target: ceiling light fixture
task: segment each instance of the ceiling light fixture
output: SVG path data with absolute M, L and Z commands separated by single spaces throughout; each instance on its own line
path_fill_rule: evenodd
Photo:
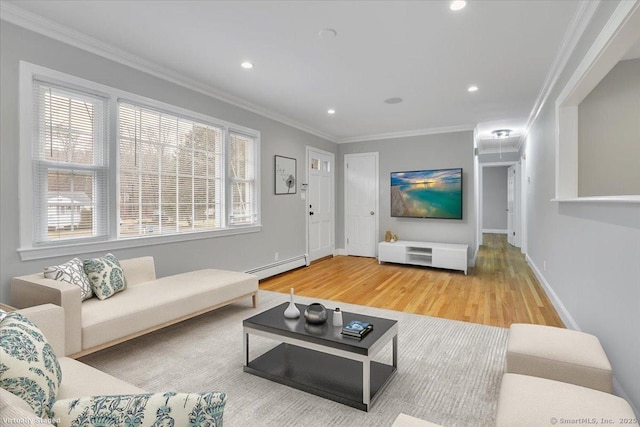
M 458 11 L 464 9 L 467 5 L 467 1 L 463 0 L 455 0 L 450 3 L 450 9 L 453 11 Z
M 469 91 L 467 92 L 474 92 L 478 91 L 478 87 L 474 85 L 470 85 L 472 86 L 469 86 L 467 90 Z
M 243 69 L 252 69 L 254 67 L 253 63 L 252 63 L 248 61 L 243 61 L 241 65 Z
M 512 131 L 509 129 L 499 129 L 491 132 L 491 135 L 492 133 L 494 139 L 501 139 L 508 138 L 510 135 Z
M 499 158 L 502 159 L 502 139 L 505 139 L 509 137 L 512 131 L 509 129 L 499 129 L 491 132 L 493 136 L 494 139 L 498 139 L 499 141 Z
M 327 113 L 330 115 L 332 115 L 336 113 L 337 112 L 333 109 L 329 109 L 328 111 L 327 109 Z
M 404 101 L 403 100 L 403 99 L 399 97 L 392 97 L 384 100 L 384 103 L 389 104 L 398 104 Z

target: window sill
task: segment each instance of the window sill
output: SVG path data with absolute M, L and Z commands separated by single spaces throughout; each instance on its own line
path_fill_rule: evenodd
M 253 225 L 251 226 L 240 227 L 208 232 L 198 232 L 172 235 L 140 237 L 115 240 L 100 242 L 92 242 L 41 247 L 35 248 L 21 248 L 17 250 L 19 254 L 21 261 L 25 261 L 57 257 L 62 256 L 78 256 L 89 253 L 136 247 L 151 246 L 170 243 L 213 238 L 234 235 L 253 233 L 261 231 L 262 225 Z
M 640 204 L 640 195 L 629 195 L 627 196 L 604 196 L 584 197 L 562 198 L 557 198 L 551 199 L 552 202 L 567 203 L 595 203 L 614 204 L 618 204 L 622 203 L 627 204 Z

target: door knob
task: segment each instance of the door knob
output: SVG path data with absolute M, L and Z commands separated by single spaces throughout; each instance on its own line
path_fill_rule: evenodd
M 370 211 L 370 215 L 374 215 L 374 211 Z
M 310 211 L 309 214 L 310 215 L 314 215 L 314 212 Z

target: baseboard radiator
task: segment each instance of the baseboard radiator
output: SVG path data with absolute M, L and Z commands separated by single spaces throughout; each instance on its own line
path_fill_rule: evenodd
M 308 254 L 304 254 L 288 259 L 275 262 L 270 264 L 246 271 L 246 273 L 257 275 L 260 280 L 266 278 L 303 266 L 308 266 Z

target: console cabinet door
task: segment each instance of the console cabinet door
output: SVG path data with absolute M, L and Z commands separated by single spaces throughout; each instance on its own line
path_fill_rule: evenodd
M 434 267 L 467 271 L 466 270 L 467 256 L 466 251 L 452 249 L 434 248 L 432 261 Z
M 380 262 L 407 263 L 406 254 L 406 247 L 404 246 L 392 244 L 380 244 L 378 250 L 379 251 L 378 256 Z

